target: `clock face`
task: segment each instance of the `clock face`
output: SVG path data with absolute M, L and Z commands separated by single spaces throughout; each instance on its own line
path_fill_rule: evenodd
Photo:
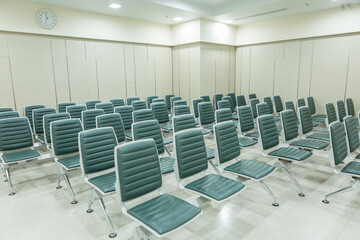
M 57 22 L 57 18 L 55 14 L 55 13 L 48 9 L 40 9 L 37 14 L 37 19 L 40 25 L 47 29 L 50 29 L 56 26 Z

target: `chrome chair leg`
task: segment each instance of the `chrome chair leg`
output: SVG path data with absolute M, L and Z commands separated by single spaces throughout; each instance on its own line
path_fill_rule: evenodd
M 276 197 L 270 189 L 263 180 L 261 180 L 259 181 L 262 186 L 268 193 L 273 199 L 275 201 L 271 204 L 275 207 L 277 207 L 280 205 L 277 203 L 277 199 Z
M 328 204 L 329 204 L 328 198 L 331 196 L 333 196 L 350 191 L 354 189 L 354 185 L 356 182 L 357 181 L 352 181 L 354 182 L 351 182 L 349 186 L 343 188 L 334 192 L 327 194 L 322 201 L 323 203 Z
M 71 184 L 68 177 L 67 172 L 66 172 L 62 169 L 60 169 L 60 170 L 65 181 L 69 190 L 70 194 L 72 198 L 72 200 L 71 204 L 76 204 L 79 202 L 76 199 L 75 195 L 72 188 Z
M 8 182 L 9 190 L 9 196 L 11 196 L 15 195 L 15 192 L 13 192 L 13 188 L 11 180 L 10 171 L 10 167 L 8 165 L 4 165 L 4 169 L 7 182 Z
M 297 181 L 290 173 L 286 168 L 284 163 L 280 160 L 278 160 L 280 161 L 275 164 L 277 168 L 282 170 L 292 181 L 295 185 L 299 188 L 300 192 L 298 195 L 301 197 L 305 197 L 305 193 L 304 195 L 303 190 L 301 186 Z
M 103 199 L 99 194 L 95 193 L 97 196 L 97 200 L 98 200 L 102 211 L 107 221 L 109 227 L 111 231 L 111 233 L 109 235 L 110 238 L 115 238 L 117 235 L 114 230 L 114 228 L 111 220 L 106 209 Z
M 93 204 L 96 199 L 96 196 L 95 191 L 92 191 L 92 198 L 88 205 L 87 213 L 92 213 L 93 211 L 93 209 L 91 208 Z
M 61 169 L 59 169 L 58 174 L 59 175 L 58 184 L 56 188 L 57 189 L 61 189 L 62 188 L 61 184 L 62 178 L 62 174 Z
M 219 170 L 211 160 L 208 160 L 208 161 L 210 164 L 214 169 L 217 173 L 218 175 L 222 175 L 220 171 Z

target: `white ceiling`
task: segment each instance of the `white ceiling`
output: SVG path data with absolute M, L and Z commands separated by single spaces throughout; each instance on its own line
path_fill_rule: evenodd
M 233 20 L 231 24 L 236 25 L 293 15 L 330 8 L 340 8 L 342 4 L 350 3 L 355 4 L 360 3 L 360 0 L 26 0 L 24 1 L 35 2 L 75 9 L 86 11 L 131 18 L 173 25 L 179 22 L 173 20 L 174 17 L 183 17 L 183 22 L 199 18 L 205 18 L 220 22 L 224 22 L 228 20 Z M 110 9 L 108 6 L 112 3 L 118 3 L 123 6 L 118 9 Z

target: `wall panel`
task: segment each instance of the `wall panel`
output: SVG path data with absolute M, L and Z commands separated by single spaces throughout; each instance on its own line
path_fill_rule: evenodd
M 171 61 L 172 57 L 172 49 L 168 47 L 164 47 L 157 46 L 153 47 L 149 47 L 150 49 L 154 49 L 155 54 L 154 65 L 155 63 L 155 68 L 156 90 L 156 94 L 160 97 L 162 97 L 167 94 L 171 94 L 173 91 L 173 84 L 172 80 L 173 68 L 173 62 Z
M 1 81 L 0 94 L 0 107 L 11 107 L 15 109 L 15 104 L 13 91 L 12 84 L 11 71 L 9 59 L 0 57 L 0 77 Z

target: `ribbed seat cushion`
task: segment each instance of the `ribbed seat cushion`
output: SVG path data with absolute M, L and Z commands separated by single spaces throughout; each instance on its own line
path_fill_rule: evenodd
M 293 142 L 290 144 L 291 146 L 302 147 L 309 149 L 314 149 L 319 150 L 324 149 L 329 146 L 329 143 L 327 143 L 323 141 L 319 141 L 308 139 L 303 139 Z
M 41 154 L 35 150 L 30 149 L 30 150 L 21 151 L 12 153 L 3 154 L 2 157 L 5 163 L 9 163 L 26 160 L 36 158 L 40 156 Z
M 315 139 L 324 141 L 328 141 L 329 143 L 330 139 L 329 134 L 327 133 L 316 133 L 312 134 L 306 137 L 310 139 Z
M 212 131 L 213 129 L 213 125 L 209 125 L 211 126 L 205 126 L 202 128 Z
M 199 125 L 199 120 L 197 119 L 195 119 L 195 125 Z
M 71 169 L 80 167 L 79 159 L 80 157 L 78 153 L 77 155 L 75 155 L 68 157 L 63 158 L 58 160 L 58 163 L 62 164 L 62 165 L 68 169 Z
M 225 168 L 224 170 L 227 171 L 242 175 L 247 176 L 254 179 L 260 179 L 266 176 L 272 172 L 274 171 L 275 167 L 271 165 L 265 163 L 249 160 L 241 160 Z
M 274 121 L 280 121 L 280 116 L 274 115 L 276 116 L 273 116 Z
M 132 133 L 130 132 L 125 132 L 125 136 L 130 139 L 132 139 Z
M 206 129 L 201 129 L 203 135 L 211 134 L 211 131 L 210 131 Z
M 355 175 L 359 175 L 360 177 L 360 162 L 357 162 L 353 161 L 349 163 L 341 170 L 342 173 L 346 173 Z
M 170 157 L 163 157 L 159 159 L 160 161 L 160 165 L 162 174 L 164 174 L 169 173 L 174 171 L 174 167 L 173 167 L 175 159 Z
M 45 138 L 44 135 L 41 135 L 37 137 L 37 139 L 44 143 L 45 142 Z
M 161 129 L 168 131 L 172 131 L 173 130 L 172 125 L 173 124 L 163 124 L 165 125 L 160 125 Z
M 257 131 L 253 131 L 255 132 L 246 133 L 246 135 L 244 136 L 255 138 L 259 138 L 259 132 Z
M 359 159 L 360 159 L 360 154 L 359 154 L 354 158 Z
M 214 149 L 210 148 L 206 148 L 207 159 L 209 159 L 207 160 L 211 159 L 215 157 L 214 154 Z
M 105 193 L 109 193 L 110 192 L 115 191 L 115 185 L 116 177 L 115 172 L 111 172 L 109 173 L 92 178 L 88 180 L 89 182 L 93 184 Z
M 276 150 L 269 153 L 268 155 L 273 156 L 280 158 L 284 158 L 293 160 L 297 161 L 301 161 L 305 160 L 311 156 L 312 154 L 311 152 L 294 148 L 280 148 Z
M 166 145 L 171 144 L 173 142 L 172 138 L 169 138 L 163 137 L 163 144 Z
M 185 188 L 195 191 L 214 199 L 220 201 L 233 195 L 243 189 L 245 185 L 237 181 L 218 175 L 213 174 L 209 174 L 191 183 L 186 185 Z
M 138 205 L 128 210 L 128 214 L 129 214 L 142 222 L 151 228 L 159 234 L 163 234 L 172 230 L 184 224 L 199 214 L 201 210 L 185 201 L 168 194 L 164 194 L 145 202 Z
M 257 142 L 258 141 L 249 138 L 243 137 L 239 137 L 238 140 L 239 138 L 239 143 L 240 147 L 248 147 L 256 144 Z

